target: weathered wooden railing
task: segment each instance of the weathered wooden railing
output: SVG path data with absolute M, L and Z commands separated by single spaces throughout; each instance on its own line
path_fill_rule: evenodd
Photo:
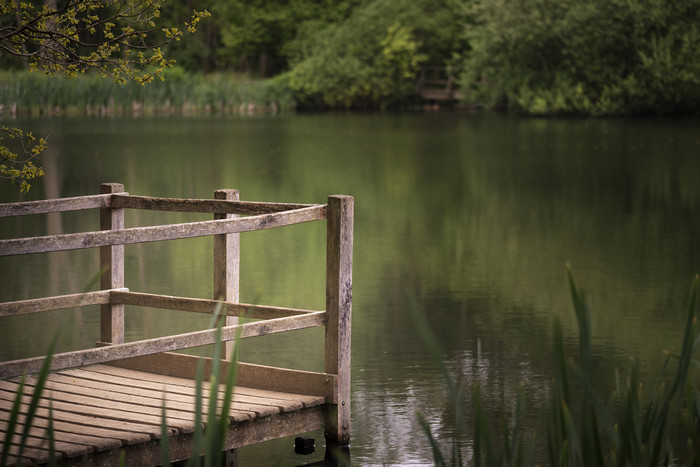
M 237 385 L 323 396 L 327 407 L 313 422 L 301 423 L 298 430 L 316 429 L 320 416 L 329 444 L 343 446 L 350 444 L 350 329 L 352 292 L 353 198 L 348 196 L 329 196 L 327 204 L 315 205 L 252 202 L 240 201 L 238 190 L 216 190 L 214 199 L 175 199 L 128 195 L 120 183 L 103 184 L 100 195 L 7 204 L 0 204 L 0 217 L 100 208 L 100 231 L 0 240 L 0 256 L 18 255 L 100 247 L 100 291 L 0 303 L 0 317 L 100 304 L 100 334 L 97 347 L 53 355 L 51 370 L 56 370 L 105 363 L 174 376 L 193 375 L 197 359 L 173 351 L 215 343 L 216 330 L 208 329 L 177 335 L 127 342 L 124 338 L 124 306 L 129 305 L 212 314 L 218 305 L 228 318 L 221 337 L 230 347 L 232 340 L 325 325 L 325 371 L 320 373 L 250 364 L 238 362 Z M 239 303 L 239 233 L 289 225 L 327 219 L 326 310 L 315 311 Z M 208 300 L 134 292 L 124 287 L 124 245 L 214 235 L 214 300 Z M 175 224 L 125 228 L 124 209 L 209 213 L 215 215 L 213 220 Z M 44 356 L 0 363 L 0 380 L 38 372 Z M 238 317 L 254 318 L 261 320 L 238 325 Z M 291 434 L 285 430 L 269 437 Z

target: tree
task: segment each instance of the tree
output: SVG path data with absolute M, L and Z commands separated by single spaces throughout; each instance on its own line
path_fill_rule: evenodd
M 248 72 L 263 77 L 268 77 L 282 72 L 288 69 L 290 60 L 300 42 L 327 26 L 347 19 L 355 7 L 361 4 L 361 0 L 256 0 L 219 0 L 212 8 L 215 12 L 220 29 L 221 37 L 220 61 L 239 71 Z
M 1 0 L 0 5 L 0 63 L 6 61 L 8 56 L 21 60 L 33 70 L 70 78 L 92 69 L 120 84 L 133 80 L 144 85 L 163 75 L 162 70 L 175 62 L 166 58 L 161 48 L 174 41 L 179 41 L 185 32 L 194 33 L 200 20 L 210 15 L 207 11 L 193 11 L 182 27 L 175 27 L 162 24 L 161 11 L 164 0 L 63 0 L 29 1 Z M 45 139 L 38 140 L 19 129 L 2 127 L 0 131 L 0 176 L 21 182 L 20 191 L 27 192 L 30 187 L 30 180 L 43 174 L 42 168 L 32 163 L 46 145 Z M 5 144 L 12 141 L 19 144 L 11 147 Z
M 291 69 L 287 75 L 291 87 L 302 105 L 338 108 L 377 108 L 394 107 L 410 101 L 414 93 L 417 72 L 422 64 L 443 65 L 450 63 L 451 55 L 459 52 L 466 46 L 461 36 L 463 0 L 371 0 L 354 9 L 346 20 L 322 28 L 297 45 L 297 52 L 293 57 Z
M 469 90 L 468 102 L 489 107 L 505 107 L 535 114 L 623 115 L 630 114 L 698 113 L 700 100 L 700 0 L 669 1 L 653 0 L 484 0 L 475 2 L 472 12 L 474 19 L 468 30 L 471 49 L 465 55 L 462 87 Z

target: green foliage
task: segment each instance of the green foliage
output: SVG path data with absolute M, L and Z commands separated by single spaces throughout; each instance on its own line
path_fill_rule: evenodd
M 509 0 L 478 1 L 470 11 L 474 24 L 467 28 L 471 50 L 465 55 L 462 87 L 471 91 L 467 101 L 489 107 L 506 107 L 534 114 L 572 114 L 605 115 L 696 112 L 700 103 L 700 50 L 697 46 L 700 38 L 700 0 L 690 0 L 682 2 L 627 0 L 528 0 L 516 2 Z
M 233 67 L 239 71 L 253 73 L 261 78 L 280 73 L 288 68 L 290 59 L 302 42 L 315 33 L 328 25 L 337 23 L 345 19 L 351 10 L 362 2 L 358 0 L 298 0 L 293 2 L 261 0 L 223 0 L 214 2 L 212 7 L 220 33 L 221 44 L 218 53 L 219 64 L 225 68 Z
M 304 106 L 339 108 L 382 108 L 409 103 L 413 100 L 416 77 L 421 65 L 428 63 L 444 66 L 452 61 L 452 55 L 464 48 L 463 21 L 466 10 L 461 0 L 398 0 L 372 0 L 354 9 L 347 20 L 332 24 L 303 40 L 297 41 L 289 77 L 289 83 L 298 101 Z
M 163 0 L 68 0 L 64 2 L 22 1 L 11 0 L 0 3 L 0 62 L 14 66 L 18 60 L 27 63 L 32 71 L 39 70 L 52 77 L 56 75 L 73 78 L 90 70 L 96 70 L 103 78 L 108 77 L 119 83 L 135 82 L 142 85 L 153 81 L 156 76 L 162 80 L 163 69 L 173 66 L 174 60 L 166 58 L 161 48 L 169 43 L 180 40 L 185 31 L 194 33 L 200 20 L 209 16 L 207 11 L 193 11 L 182 29 L 164 24 L 160 19 Z M 26 193 L 30 188 L 28 181 L 43 174 L 41 167 L 36 167 L 32 161 L 46 146 L 44 139 L 35 144 L 31 134 L 24 135 L 21 130 L 2 128 L 2 133 L 20 142 L 23 151 L 16 152 L 2 143 L 4 137 L 0 136 L 0 175 L 13 181 L 21 180 L 20 190 Z M 31 148 L 24 144 L 31 143 Z
M 174 61 L 165 58 L 161 48 L 170 42 L 180 40 L 185 31 L 195 32 L 199 21 L 210 13 L 194 11 L 183 29 L 162 24 L 160 16 L 163 0 L 69 0 L 53 7 L 49 2 L 32 2 L 11 0 L 0 5 L 0 49 L 2 53 L 16 56 L 27 62 L 32 69 L 40 70 L 52 75 L 72 77 L 89 69 L 96 69 L 105 77 L 109 76 L 118 82 L 135 81 L 141 83 L 150 82 Z
M 0 128 L 0 178 L 10 179 L 12 183 L 19 182 L 21 193 L 27 193 L 31 186 L 29 181 L 33 179 L 44 175 L 42 167 L 35 165 L 33 159 L 37 158 L 42 151 L 46 148 L 46 140 L 42 138 L 38 140 L 33 136 L 31 132 L 26 133 L 22 130 L 17 128 L 10 128 L 3 125 Z
M 419 45 L 414 36 L 413 26 L 421 13 L 420 2 L 376 0 L 355 11 L 347 21 L 329 27 L 315 35 L 308 45 L 308 50 L 293 66 L 289 74 L 289 83 L 302 104 L 335 107 L 384 107 L 405 98 L 413 90 L 415 75 L 419 65 L 428 58 L 419 51 Z
M 670 363 L 677 360 L 677 366 L 669 381 L 661 380 L 653 390 L 648 401 L 644 405 L 642 387 L 638 380 L 636 364 L 632 366 L 626 386 L 617 390 L 610 399 L 602 401 L 593 389 L 591 342 L 591 315 L 584 296 L 574 281 L 571 271 L 567 269 L 572 300 L 579 330 L 579 353 L 577 362 L 566 356 L 561 321 L 557 316 L 554 321 L 554 374 L 551 401 L 550 421 L 547 430 L 547 450 L 550 466 L 606 466 L 667 465 L 678 462 L 685 465 L 698 465 L 700 448 L 700 392 L 691 384 L 690 371 L 692 364 L 698 365 L 691 356 L 700 343 L 697 325 L 697 310 L 699 278 L 695 277 L 692 288 L 683 341 L 679 354 L 669 354 L 660 374 L 664 376 Z M 518 395 L 512 418 L 500 420 L 501 436 L 494 435 L 489 428 L 491 423 L 484 414 L 479 386 L 475 386 L 471 400 L 474 426 L 471 436 L 472 454 L 470 465 L 504 466 L 521 465 L 534 465 L 534 438 L 521 433 L 522 385 Z M 434 337 L 427 331 L 427 323 L 420 312 L 413 307 L 412 313 L 428 350 L 446 380 L 449 396 L 448 403 L 458 420 L 464 416 L 466 401 L 460 389 L 454 398 L 455 381 L 445 367 Z M 439 466 L 464 465 L 458 445 L 459 438 L 469 435 L 459 423 L 452 444 L 452 457 L 448 461 L 424 417 L 418 413 L 418 419 L 431 445 L 435 464 Z M 683 447 L 674 446 L 674 439 L 681 439 Z

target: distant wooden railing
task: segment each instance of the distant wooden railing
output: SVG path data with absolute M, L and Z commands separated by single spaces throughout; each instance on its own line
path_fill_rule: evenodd
M 56 370 L 143 357 L 215 343 L 216 329 L 207 329 L 183 334 L 126 342 L 124 338 L 124 306 L 129 305 L 212 314 L 219 306 L 227 319 L 220 338 L 230 345 L 233 340 L 325 325 L 325 361 L 323 374 L 238 362 L 239 382 L 250 385 L 265 379 L 281 389 L 302 389 L 308 393 L 323 396 L 332 407 L 326 425 L 326 435 L 330 444 L 348 446 L 350 435 L 350 375 L 353 226 L 354 198 L 342 195 L 330 196 L 327 204 L 290 204 L 240 201 L 238 190 L 216 190 L 214 200 L 164 198 L 128 195 L 120 183 L 108 183 L 101 186 L 102 194 L 98 195 L 40 201 L 0 204 L 0 217 L 100 208 L 100 231 L 0 240 L 0 256 L 18 255 L 100 247 L 100 291 L 0 303 L 0 317 L 100 304 L 100 336 L 96 348 L 60 353 L 53 356 L 51 369 Z M 239 303 L 239 233 L 326 219 L 327 224 L 326 273 L 326 310 L 317 311 Z M 205 236 L 214 235 L 214 300 L 209 300 L 134 292 L 124 287 L 124 245 Z M 213 220 L 153 226 L 125 228 L 124 209 L 209 213 L 215 215 Z M 45 356 L 0 363 L 0 379 L 38 372 Z M 191 361 L 190 356 L 171 354 L 182 366 Z M 261 321 L 238 324 L 238 317 L 256 318 Z
M 426 67 L 421 70 L 416 86 L 416 92 L 423 100 L 434 101 L 454 101 L 462 99 L 462 95 L 455 81 L 454 75 L 445 67 Z

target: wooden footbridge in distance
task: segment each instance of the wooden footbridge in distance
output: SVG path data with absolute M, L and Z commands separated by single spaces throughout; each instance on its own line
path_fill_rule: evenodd
M 93 209 L 100 210 L 100 231 L 0 240 L 0 256 L 29 254 L 100 247 L 100 291 L 0 303 L 0 322 L 3 317 L 100 304 L 100 333 L 96 347 L 52 355 L 49 374 L 34 416 L 27 420 L 33 390 L 40 382 L 37 375 L 46 357 L 0 362 L 0 432 L 7 464 L 46 464 L 52 452 L 60 465 L 82 466 L 125 465 L 160 465 L 164 446 L 172 462 L 205 453 L 194 453 L 197 426 L 195 377 L 200 358 L 172 352 L 214 343 L 218 333 L 229 348 L 234 340 L 313 327 L 325 327 L 324 372 L 312 372 L 229 361 L 221 361 L 221 380 L 236 365 L 236 383 L 228 417 L 224 446 L 228 465 L 235 465 L 237 447 L 324 428 L 327 449 L 350 445 L 350 375 L 353 227 L 354 198 L 347 196 L 329 196 L 327 204 L 290 204 L 239 201 L 238 190 L 216 190 L 214 199 L 177 199 L 128 195 L 120 183 L 102 184 L 102 194 L 42 201 L 0 204 L 0 217 Z M 326 310 L 316 311 L 239 303 L 239 233 L 320 220 L 327 220 L 326 271 Z M 124 245 L 195 237 L 214 236 L 214 300 L 169 296 L 131 291 L 124 287 Z M 227 316 L 224 327 L 130 342 L 124 339 L 124 306 L 147 307 L 202 313 L 219 311 Z M 124 227 L 124 209 L 212 213 L 214 220 L 128 228 Z M 206 360 L 202 397 L 204 408 L 215 394 L 225 398 L 223 387 L 210 387 L 211 358 Z M 13 404 L 19 404 L 21 415 L 12 421 Z M 253 318 L 257 320 L 238 325 L 238 317 Z M 24 383 L 23 398 L 16 397 Z M 26 425 L 28 437 L 20 441 Z M 50 413 L 53 435 L 48 432 Z M 13 437 L 7 434 L 14 423 Z M 162 425 L 164 404 L 166 424 Z
M 416 94 L 420 96 L 422 100 L 440 102 L 458 101 L 462 99 L 463 95 L 461 91 L 455 82 L 455 76 L 445 67 L 426 67 L 421 70 L 416 86 Z

